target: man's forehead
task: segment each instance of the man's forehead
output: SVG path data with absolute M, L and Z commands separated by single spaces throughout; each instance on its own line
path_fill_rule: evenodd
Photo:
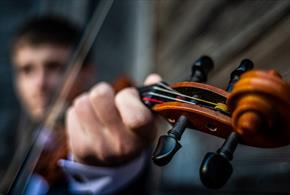
M 22 46 L 15 49 L 13 57 L 13 61 L 15 65 L 20 65 L 27 62 L 31 63 L 35 62 L 39 62 L 43 60 L 51 59 L 52 60 L 67 61 L 71 51 L 70 47 L 53 44 L 41 44 L 39 45 L 22 45 Z

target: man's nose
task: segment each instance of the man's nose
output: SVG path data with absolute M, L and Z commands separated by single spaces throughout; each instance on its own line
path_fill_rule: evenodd
M 44 70 L 39 70 L 37 73 L 35 80 L 36 84 L 38 90 L 44 90 L 46 89 L 48 84 L 47 77 L 47 72 Z

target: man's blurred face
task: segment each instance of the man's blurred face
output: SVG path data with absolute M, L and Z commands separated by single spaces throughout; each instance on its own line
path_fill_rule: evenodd
M 15 71 L 15 82 L 16 88 L 22 104 L 28 113 L 33 119 L 37 121 L 42 119 L 49 104 L 51 99 L 57 88 L 59 83 L 62 79 L 66 63 L 70 54 L 70 49 L 67 47 L 63 47 L 55 45 L 47 44 L 37 46 L 25 45 L 21 47 L 16 49 L 13 56 L 13 60 Z

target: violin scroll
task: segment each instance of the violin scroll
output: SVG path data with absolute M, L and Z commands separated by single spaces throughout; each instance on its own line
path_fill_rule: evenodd
M 236 133 L 238 133 L 242 140 L 247 143 L 250 139 L 255 141 L 259 147 L 278 147 L 286 145 L 290 143 L 290 137 L 289 132 L 290 126 L 288 122 L 290 115 L 290 105 L 289 101 L 290 93 L 290 87 L 288 83 L 282 80 L 281 75 L 273 70 L 267 72 L 263 71 L 251 71 L 244 74 L 234 88 L 227 101 L 227 105 L 232 112 L 232 124 Z
M 249 71 L 243 74 L 237 82 L 233 85 L 233 89 L 227 100 L 227 106 L 231 113 L 231 116 L 233 131 L 229 137 L 225 141 L 223 146 L 215 153 L 208 153 L 203 160 L 200 170 L 200 176 L 201 180 L 206 187 L 214 189 L 222 187 L 227 181 L 232 173 L 233 169 L 230 163 L 233 157 L 234 150 L 239 142 L 244 144 L 251 145 L 258 147 L 270 148 L 283 146 L 290 143 L 290 136 L 289 132 L 290 128 L 288 121 L 290 117 L 290 104 L 288 99 L 290 95 L 290 87 L 282 78 L 280 74 L 273 70 L 267 71 L 259 71 Z

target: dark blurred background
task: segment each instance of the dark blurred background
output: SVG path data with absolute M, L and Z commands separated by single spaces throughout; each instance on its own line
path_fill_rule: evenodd
M 156 72 L 162 75 L 166 81 L 173 82 L 184 80 L 189 76 L 191 63 L 200 56 L 205 54 L 211 56 L 216 63 L 215 70 L 209 74 L 209 83 L 224 88 L 228 81 L 231 70 L 238 65 L 243 58 L 249 58 L 253 60 L 257 68 L 266 69 L 273 68 L 280 72 L 286 80 L 290 81 L 290 0 L 247 0 L 241 1 L 231 0 L 116 0 L 95 43 L 93 51 L 93 60 L 97 67 L 97 80 L 111 81 L 123 73 L 128 75 L 140 85 L 149 72 Z M 204 154 L 209 151 L 215 151 L 224 141 L 195 131 L 186 131 L 185 135 L 182 140 L 183 149 L 179 151 L 172 163 L 163 169 L 154 167 L 154 187 L 167 194 L 178 191 L 191 194 L 192 190 L 199 194 L 247 194 L 290 193 L 289 179 L 290 175 L 290 147 L 268 150 L 239 146 L 233 162 L 235 169 L 234 175 L 226 186 L 222 190 L 214 191 L 206 191 L 199 181 L 198 169 Z M 1 44 L 0 53 L 0 83 L 1 88 L 0 111 L 0 158 L 2 167 L 9 165 L 9 159 L 5 157 L 10 148 L 9 141 L 14 132 L 15 120 L 19 111 L 19 107 L 13 91 L 11 68 L 9 61 L 9 44 L 10 38 L 17 26 L 30 17 L 42 14 L 58 14 L 69 18 L 84 28 L 90 19 L 99 0 L 1 0 L 0 5 L 0 40 Z

